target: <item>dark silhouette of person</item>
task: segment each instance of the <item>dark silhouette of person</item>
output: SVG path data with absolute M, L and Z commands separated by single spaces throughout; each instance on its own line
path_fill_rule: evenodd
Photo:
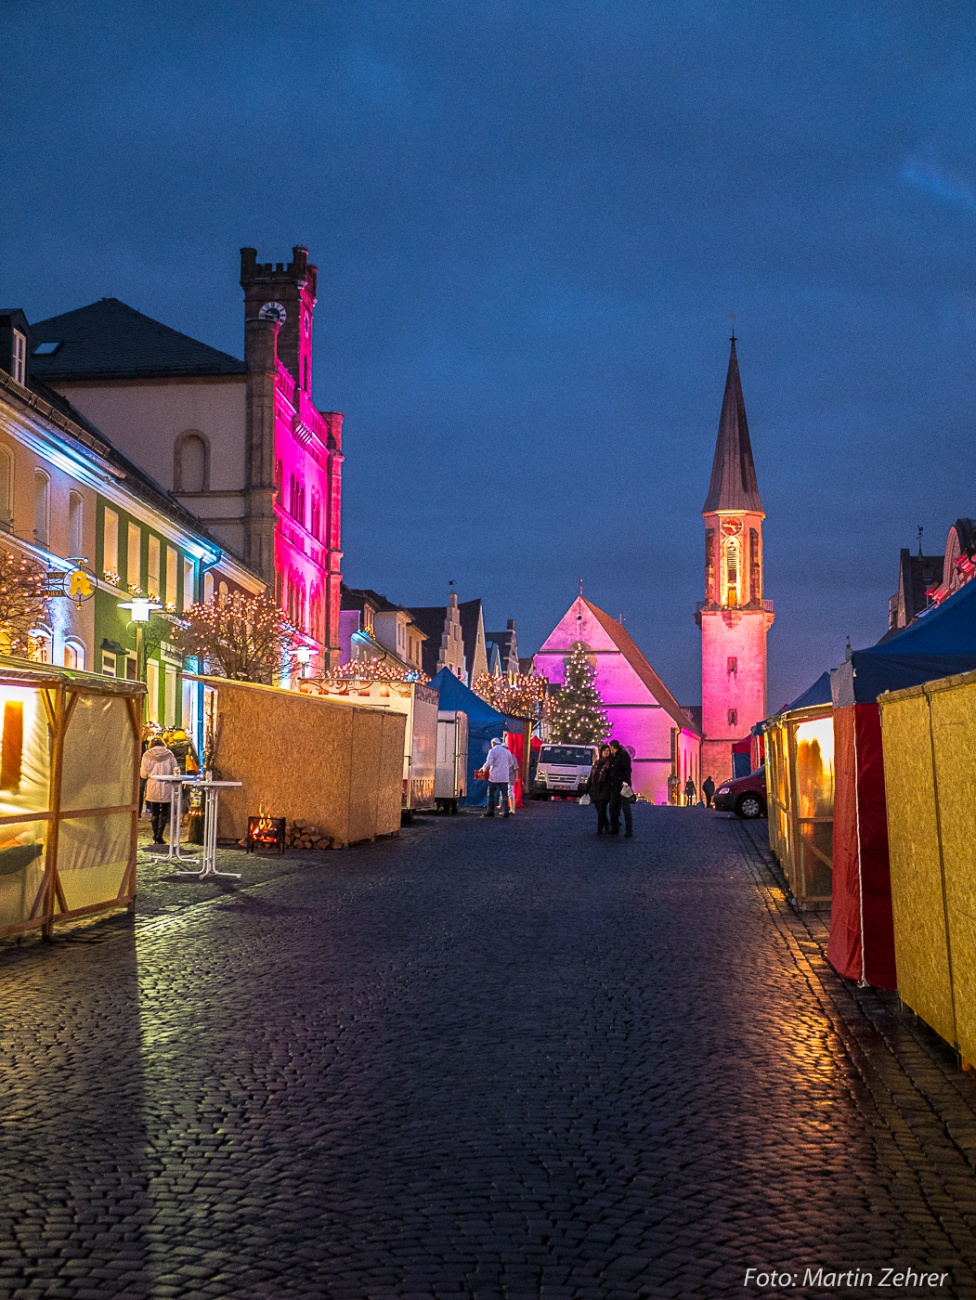
M 610 766 L 611 792 L 609 807 L 610 834 L 619 834 L 620 814 L 623 809 L 625 828 L 625 837 L 632 837 L 633 833 L 631 806 L 631 798 L 623 796 L 621 792 L 624 785 L 630 786 L 632 778 L 632 767 L 630 755 L 618 740 L 609 741 L 611 753 Z
M 708 775 L 702 785 L 702 790 L 705 798 L 707 808 L 712 806 L 712 800 L 715 790 L 715 784 L 711 776 L 712 775 Z

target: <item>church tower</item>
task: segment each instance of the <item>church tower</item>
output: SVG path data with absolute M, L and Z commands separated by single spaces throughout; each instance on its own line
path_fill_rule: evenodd
M 762 525 L 765 516 L 758 488 L 733 337 L 709 490 L 702 512 L 705 526 L 704 599 L 695 615 L 702 632 L 702 773 L 719 782 L 733 775 L 732 744 L 749 736 L 751 728 L 766 716 L 766 637 L 773 620 L 772 602 L 764 599 Z

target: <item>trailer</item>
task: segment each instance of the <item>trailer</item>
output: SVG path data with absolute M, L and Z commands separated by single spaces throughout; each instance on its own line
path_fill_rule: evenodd
M 435 799 L 438 809 L 456 815 L 459 800 L 464 798 L 467 792 L 468 742 L 468 717 L 464 711 L 438 711 L 437 756 L 435 783 Z

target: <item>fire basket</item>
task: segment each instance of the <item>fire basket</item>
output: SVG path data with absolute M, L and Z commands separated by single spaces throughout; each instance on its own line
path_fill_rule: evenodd
M 286 818 L 282 817 L 270 817 L 262 812 L 259 816 L 249 816 L 246 846 L 246 851 L 250 853 L 258 846 L 277 847 L 279 856 L 283 854 L 285 845 Z

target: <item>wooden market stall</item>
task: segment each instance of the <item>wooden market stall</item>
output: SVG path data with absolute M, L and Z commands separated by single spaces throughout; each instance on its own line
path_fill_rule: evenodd
M 976 672 L 969 672 L 879 696 L 887 802 L 891 897 L 898 990 L 902 1001 L 959 1051 L 964 1064 L 976 1063 L 976 876 L 973 870 L 973 846 L 976 841 L 976 807 L 970 778 L 976 722 Z
M 227 679 L 199 677 L 204 686 L 204 763 L 224 780 L 242 782 L 240 788 L 224 790 L 219 805 L 218 838 L 237 842 L 247 835 L 248 819 L 261 813 L 290 822 L 302 819 L 317 825 L 337 848 L 397 832 L 401 822 L 405 714 L 364 704 Z
M 0 937 L 40 928 L 47 935 L 55 923 L 110 908 L 132 905 L 135 899 L 139 766 L 143 684 L 0 657 Z
M 779 714 L 765 723 L 765 744 L 768 820 L 771 848 L 785 874 L 800 908 L 827 908 L 831 903 L 834 788 L 834 738 L 829 676 L 825 672 L 812 687 Z

